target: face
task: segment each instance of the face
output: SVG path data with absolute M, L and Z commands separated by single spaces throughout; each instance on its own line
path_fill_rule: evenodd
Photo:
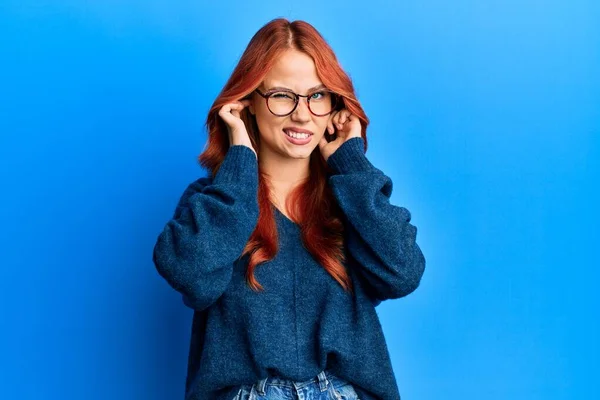
M 317 116 L 311 113 L 308 107 L 307 98 L 300 96 L 298 104 L 293 113 L 283 117 L 274 115 L 268 110 L 265 98 L 254 92 L 252 98 L 252 103 L 249 107 L 250 112 L 255 115 L 260 133 L 260 143 L 259 156 L 303 159 L 308 158 L 318 145 L 326 130 L 328 120 L 331 114 L 323 116 Z M 318 77 L 315 65 L 311 57 L 296 50 L 288 50 L 276 63 L 266 76 L 262 83 L 258 88 L 262 93 L 276 87 L 289 89 L 301 95 L 307 95 L 315 91 L 311 89 L 323 84 Z M 290 138 L 286 135 L 288 128 L 306 130 L 312 132 L 307 139 L 300 137 L 296 139 Z

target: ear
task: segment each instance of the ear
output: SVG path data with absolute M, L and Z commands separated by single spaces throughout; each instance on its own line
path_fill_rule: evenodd
M 253 115 L 255 115 L 254 102 L 254 101 L 251 97 L 250 101 L 251 101 L 248 107 L 249 112 Z

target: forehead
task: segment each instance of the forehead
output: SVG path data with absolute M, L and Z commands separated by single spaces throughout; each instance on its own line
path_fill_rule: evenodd
M 286 87 L 299 92 L 316 86 L 322 83 L 318 76 L 315 64 L 311 57 L 304 53 L 294 50 L 288 50 L 280 57 L 276 61 L 274 65 L 264 78 L 263 84 L 267 89 L 275 86 Z

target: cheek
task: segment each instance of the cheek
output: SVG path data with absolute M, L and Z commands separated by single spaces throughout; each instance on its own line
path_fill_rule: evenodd
M 280 132 L 283 126 L 280 121 L 275 120 L 269 112 L 269 115 L 265 115 L 259 112 L 256 116 L 257 118 L 257 124 L 261 133 L 271 135 L 272 133 L 276 133 Z
M 318 125 L 318 133 L 321 134 L 325 134 L 327 129 L 328 121 L 329 120 L 323 120 L 325 121 L 320 121 L 320 123 Z

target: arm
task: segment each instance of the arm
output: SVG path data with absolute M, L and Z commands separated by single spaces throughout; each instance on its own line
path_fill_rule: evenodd
M 346 245 L 348 253 L 357 261 L 360 267 L 356 269 L 356 273 L 373 297 L 377 300 L 376 304 L 387 299 L 399 298 L 408 295 L 418 287 L 425 268 L 425 257 L 416 242 L 417 228 L 410 223 L 411 215 L 406 208 L 389 204 L 392 191 L 392 180 L 369 162 L 364 153 L 364 141 L 361 136 L 345 141 L 326 161 L 333 171 L 329 179 L 329 184 L 347 220 L 345 227 Z
M 231 280 L 233 264 L 239 257 L 256 226 L 259 212 L 257 196 L 258 180 L 258 166 L 256 157 L 253 151 L 244 145 L 233 145 L 229 149 L 221 165 L 214 178 L 202 177 L 189 185 L 179 200 L 173 218 L 169 220 L 157 239 L 153 252 L 153 261 L 159 274 L 176 290 L 182 294 L 184 303 L 188 306 L 197 310 L 203 310 L 215 302 L 223 293 Z

